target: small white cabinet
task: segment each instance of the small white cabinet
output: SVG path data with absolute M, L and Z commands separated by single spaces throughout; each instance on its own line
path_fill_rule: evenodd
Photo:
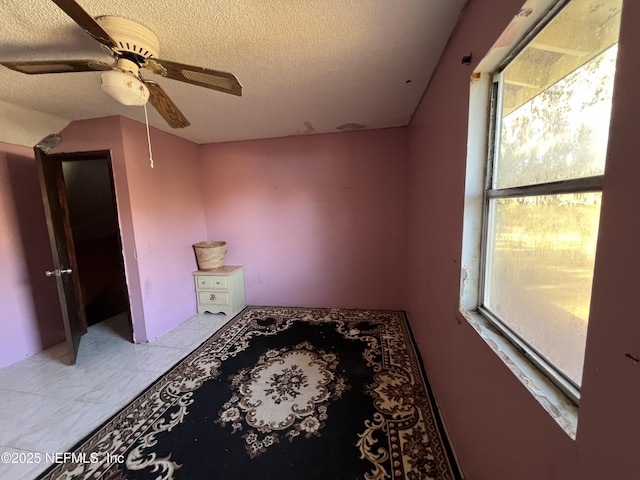
M 229 316 L 233 316 L 242 310 L 246 306 L 244 280 L 244 266 L 224 266 L 209 270 L 199 270 L 193 273 L 195 283 L 197 299 L 197 308 L 198 314 L 202 314 L 206 312 L 213 313 L 224 313 Z

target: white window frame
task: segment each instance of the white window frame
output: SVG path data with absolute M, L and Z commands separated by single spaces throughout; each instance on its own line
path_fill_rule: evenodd
M 546 0 L 546 11 L 539 0 L 528 0 L 521 10 L 535 3 L 537 13 L 526 18 L 516 17 L 507 29 L 520 31 L 519 37 L 509 51 L 492 49 L 479 64 L 471 78 L 469 110 L 469 121 L 462 255 L 459 316 L 468 322 L 565 432 L 568 436 L 575 440 L 578 420 L 579 389 L 559 371 L 537 353 L 481 305 L 487 231 L 485 226 L 490 198 L 527 195 L 537 195 L 602 191 L 603 175 L 537 185 L 496 190 L 490 189 L 492 176 L 487 170 L 491 164 L 499 118 L 491 118 L 498 110 L 495 103 L 499 97 L 494 85 L 506 66 L 571 0 Z
M 501 101 L 502 97 L 501 90 L 503 86 L 503 71 L 510 63 L 528 44 L 531 39 L 551 20 L 546 19 L 537 25 L 535 29 L 520 42 L 518 46 L 498 67 L 498 72 L 494 74 L 490 90 L 487 164 L 485 175 L 483 226 L 481 245 L 479 295 L 477 311 L 493 324 L 520 352 L 524 356 L 546 375 L 572 402 L 578 405 L 580 398 L 580 388 L 563 373 L 542 356 L 521 337 L 482 304 L 486 285 L 483 281 L 487 264 L 488 230 L 488 222 L 491 200 L 502 198 L 517 198 L 547 195 L 570 194 L 588 192 L 602 192 L 602 188 L 604 175 L 576 178 L 566 180 L 495 189 L 492 186 L 493 174 L 492 170 L 496 160 L 495 148 L 500 141 L 501 117 L 499 113 L 502 109 Z M 568 2 L 561 2 L 563 6 Z

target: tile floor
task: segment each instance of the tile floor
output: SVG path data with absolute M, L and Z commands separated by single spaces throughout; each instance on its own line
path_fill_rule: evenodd
M 126 317 L 121 315 L 90 327 L 88 333 L 82 337 L 77 363 L 71 367 L 67 362 L 66 344 L 62 343 L 15 364 L 0 370 L 0 480 L 32 480 L 52 463 L 46 461 L 46 454 L 65 452 L 118 411 L 163 373 L 193 350 L 229 320 L 226 315 L 200 315 L 191 317 L 173 330 L 150 343 L 137 345 L 126 340 Z M 41 461 L 33 463 L 6 463 L 14 460 L 37 459 L 36 453 L 40 453 Z

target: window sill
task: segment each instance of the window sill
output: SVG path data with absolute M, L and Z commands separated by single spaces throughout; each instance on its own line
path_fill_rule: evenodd
M 539 403 L 571 439 L 575 440 L 576 436 L 578 419 L 578 407 L 523 355 L 499 332 L 486 319 L 476 312 L 472 311 L 460 311 L 459 313 L 478 333 L 487 344 L 498 356 Z

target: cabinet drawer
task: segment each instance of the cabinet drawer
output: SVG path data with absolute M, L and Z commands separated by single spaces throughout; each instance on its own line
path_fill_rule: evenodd
M 196 289 L 224 289 L 228 288 L 228 277 L 224 276 L 205 276 L 199 275 L 195 277 L 196 279 Z
M 198 294 L 198 303 L 203 304 L 224 305 L 229 304 L 229 294 L 225 292 L 211 292 L 200 291 Z

